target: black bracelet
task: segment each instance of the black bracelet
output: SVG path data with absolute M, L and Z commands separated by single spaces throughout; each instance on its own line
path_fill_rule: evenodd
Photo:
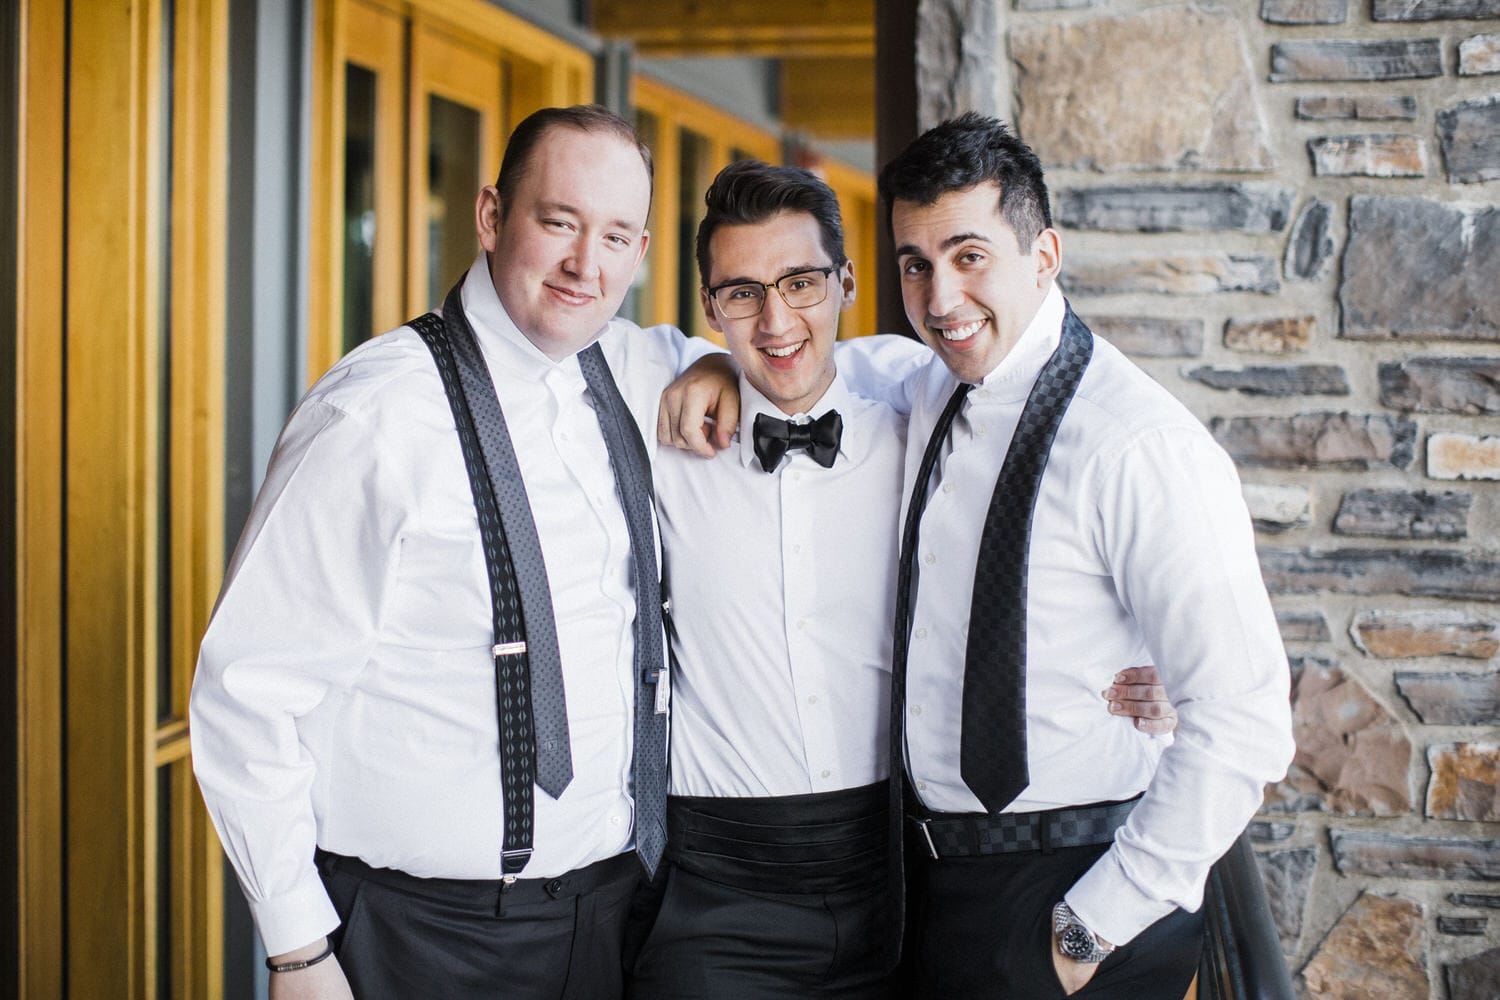
M 271 973 L 285 973 L 299 971 L 315 965 L 332 956 L 334 952 L 332 944 L 325 940 L 325 947 L 322 952 L 309 959 L 278 964 L 273 963 L 269 956 L 264 963 Z

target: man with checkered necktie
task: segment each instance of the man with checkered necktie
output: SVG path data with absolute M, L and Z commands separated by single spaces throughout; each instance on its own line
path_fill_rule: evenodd
M 935 357 L 905 385 L 911 402 L 893 668 L 892 770 L 909 858 L 907 958 L 922 997 L 1183 997 L 1202 951 L 1200 905 L 1208 867 L 1230 846 L 1260 804 L 1263 784 L 1281 777 L 1292 756 L 1287 664 L 1256 560 L 1252 531 L 1232 462 L 1189 411 L 1077 319 L 1056 285 L 1063 258 L 1038 158 L 999 122 L 970 113 L 928 131 L 885 167 L 880 176 L 908 319 Z M 1128 728 L 1098 724 L 1097 697 L 1119 668 L 1134 662 L 1155 662 L 1180 716 L 1176 740 L 1167 748 L 1134 740 Z

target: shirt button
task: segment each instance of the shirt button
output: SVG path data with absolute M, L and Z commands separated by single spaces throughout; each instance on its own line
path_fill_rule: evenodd
M 792 550 L 794 554 L 798 554 L 802 551 L 802 547 L 799 543 L 793 546 Z
M 934 564 L 936 560 L 935 556 L 932 552 L 928 552 L 924 557 L 924 563 L 928 565 Z
M 927 787 L 924 781 L 918 781 L 916 787 L 920 790 L 925 791 Z
M 915 632 L 915 637 L 920 640 L 927 638 L 927 629 L 924 627 L 919 627 Z
M 913 705 L 911 711 L 914 716 L 920 716 L 922 713 L 922 709 L 920 705 Z
M 805 629 L 806 621 L 799 619 L 796 623 L 796 628 L 800 630 Z
M 809 695 L 806 702 L 810 705 L 815 705 L 819 698 L 815 695 Z
M 951 494 L 953 490 L 953 486 L 951 482 L 947 482 L 942 484 L 942 492 L 946 494 Z
M 821 773 L 821 778 L 829 778 L 831 773 L 829 769 L 824 769 Z
M 799 482 L 802 477 L 802 473 L 799 471 L 794 471 L 792 474 L 792 479 Z
M 611 815 L 609 819 L 610 825 L 617 827 L 621 825 L 621 818 L 617 815 Z
M 987 428 L 983 425 L 979 425 L 976 429 L 976 434 L 982 437 L 987 434 Z

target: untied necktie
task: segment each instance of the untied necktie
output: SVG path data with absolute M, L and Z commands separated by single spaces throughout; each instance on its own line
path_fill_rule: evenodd
M 1026 730 L 1026 680 L 1027 583 L 1031 524 L 1041 481 L 1056 432 L 1092 355 L 1092 334 L 1068 311 L 1059 344 L 1041 370 L 1023 408 L 995 486 L 981 536 L 973 591 L 965 660 L 959 774 L 989 814 L 998 813 L 1029 785 Z
M 625 516 L 630 540 L 636 607 L 634 638 L 635 706 L 632 774 L 635 805 L 635 835 L 637 852 L 649 876 L 654 875 L 663 852 L 666 836 L 666 713 L 655 710 L 658 685 L 671 682 L 665 671 L 661 579 L 657 565 L 652 512 L 653 492 L 648 454 L 638 429 L 614 381 L 597 342 L 577 355 L 602 431 Z

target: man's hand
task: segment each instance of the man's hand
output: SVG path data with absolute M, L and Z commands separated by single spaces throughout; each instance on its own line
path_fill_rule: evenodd
M 269 1000 L 354 1000 L 351 989 L 336 957 L 329 957 L 310 967 L 288 972 L 271 972 L 269 979 Z M 284 964 L 313 958 L 324 950 L 327 941 L 321 940 L 307 946 L 271 958 L 272 964 Z
M 718 451 L 728 447 L 738 424 L 740 402 L 737 373 L 728 354 L 712 354 L 699 359 L 668 386 L 661 397 L 658 419 L 658 439 L 661 444 L 691 451 L 705 458 L 712 458 Z
M 1108 712 L 1114 715 L 1133 718 L 1135 727 L 1141 732 L 1152 735 L 1164 735 L 1174 731 L 1178 721 L 1177 712 L 1169 701 L 1155 666 L 1148 665 L 1121 670 L 1115 677 L 1113 684 L 1102 693 L 1108 704 Z
M 1082 989 L 1098 971 L 1099 963 L 1087 963 L 1075 961 L 1063 955 L 1058 948 L 1057 932 L 1053 930 L 1051 951 L 1054 969 L 1066 995 L 1071 995 Z

